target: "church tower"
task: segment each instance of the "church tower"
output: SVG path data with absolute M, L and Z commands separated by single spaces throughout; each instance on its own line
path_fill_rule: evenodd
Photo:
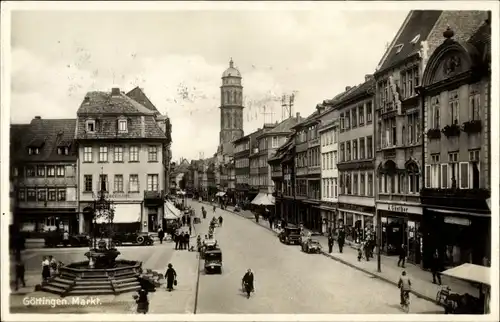
M 229 68 L 224 71 L 222 77 L 221 96 L 220 117 L 221 121 L 220 126 L 220 137 L 219 144 L 229 143 L 244 136 L 243 127 L 243 87 L 241 82 L 242 78 L 239 70 L 234 67 L 232 58 L 229 63 Z

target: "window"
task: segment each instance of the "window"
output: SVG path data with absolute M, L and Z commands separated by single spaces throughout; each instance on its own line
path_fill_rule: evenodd
M 419 193 L 420 189 L 420 176 L 419 172 L 418 167 L 415 163 L 413 163 L 408 166 L 408 179 L 409 193 L 414 194 Z
M 84 162 L 91 162 L 93 161 L 92 148 L 93 147 L 87 146 L 85 147 L 84 148 Z
M 35 167 L 33 166 L 26 166 L 26 177 L 34 177 L 35 175 Z
M 476 92 L 472 92 L 470 96 L 469 97 L 469 116 L 470 120 L 480 120 L 480 94 Z
M 337 151 L 335 151 L 334 150 L 333 155 L 334 160 L 332 165 L 332 169 L 336 167 L 337 161 L 338 160 L 337 157 Z
M 440 129 L 440 100 L 439 96 L 435 96 L 431 98 L 431 111 L 432 119 L 430 123 L 433 129 Z
M 133 174 L 129 175 L 129 192 L 139 192 L 139 179 L 137 174 Z
M 448 186 L 453 189 L 457 188 L 458 178 L 459 172 L 458 156 L 458 152 L 448 153 L 448 162 L 449 180 L 451 180 L 451 184 L 449 185 L 441 182 L 441 186 Z
M 24 188 L 20 188 L 18 191 L 18 201 L 25 201 L 26 199 L 26 190 Z
M 156 146 L 149 146 L 148 149 L 148 162 L 157 162 L 158 160 L 158 147 Z
M 60 155 L 69 155 L 69 147 L 65 146 L 61 146 L 57 148 L 57 154 Z
M 129 153 L 129 162 L 139 162 L 139 147 L 137 146 L 130 146 Z
M 50 177 L 54 177 L 55 175 L 55 166 L 47 166 L 47 176 Z
M 101 191 L 102 190 L 103 182 L 104 184 L 104 191 L 109 191 L 108 183 L 108 179 L 107 175 L 103 174 L 105 175 L 99 175 L 99 189 L 97 190 Z
M 37 189 L 37 198 L 38 196 L 37 200 L 40 201 L 46 201 L 47 199 L 47 190 L 44 188 L 41 188 Z
M 357 140 L 353 140 L 352 143 L 353 160 L 357 160 L 358 158 L 358 153 Z
M 351 159 L 351 144 L 350 142 L 346 142 L 346 161 L 350 161 Z
M 419 81 L 419 77 L 418 66 L 415 66 L 402 72 L 401 75 L 401 87 L 402 99 L 410 98 L 411 97 L 415 96 L 416 93 L 415 88 L 418 87 Z
M 366 103 L 366 123 L 368 124 L 372 122 L 372 102 L 370 101 Z
M 59 177 L 64 177 L 65 175 L 65 167 L 63 166 L 56 166 L 56 176 Z
M 442 164 L 441 165 L 441 189 L 447 189 L 449 180 L 448 179 L 448 164 L 444 163 Z
M 114 178 L 114 192 L 123 192 L 123 175 L 115 175 Z
M 55 189 L 48 189 L 48 201 L 56 201 L 57 199 L 57 190 Z
M 408 115 L 407 118 L 408 129 L 407 143 L 412 144 L 416 144 L 419 140 L 419 126 L 420 128 L 419 120 L 419 116 L 418 112 Z
M 364 106 L 359 106 L 358 109 L 359 122 L 359 126 L 362 126 L 364 123 Z
M 359 158 L 361 159 L 365 159 L 365 138 L 360 138 L 359 141 Z
M 338 197 L 338 193 L 337 178 L 334 178 L 333 181 L 334 194 L 334 198 L 337 198 Z
M 58 189 L 57 192 L 57 197 L 58 201 L 66 201 L 66 189 L 64 188 L 60 189 Z
M 347 173 L 345 174 L 346 190 L 347 190 L 346 194 L 351 195 L 352 191 L 352 190 L 351 173 Z
M 127 120 L 118 120 L 118 132 L 121 133 L 126 133 L 128 131 L 127 126 Z
M 393 146 L 397 145 L 397 127 L 396 120 L 395 118 L 391 118 L 391 139 L 390 144 Z
M 359 195 L 364 196 L 366 191 L 365 180 L 365 174 L 366 173 L 362 172 L 360 174 L 360 186 Z
M 480 151 L 478 150 L 472 150 L 470 151 L 469 152 L 469 160 L 470 168 L 469 166 L 470 182 L 470 188 L 474 189 L 478 189 L 480 186 L 479 187 L 480 181 L 480 162 L 479 164 L 480 158 Z
M 340 143 L 340 162 L 344 162 L 345 158 L 344 143 Z
M 37 166 L 37 176 L 40 177 L 45 177 L 45 166 Z
M 99 162 L 108 162 L 108 147 L 106 146 L 103 146 L 99 147 Z
M 402 194 L 406 193 L 405 192 L 405 175 L 404 173 L 400 173 L 398 176 L 398 186 L 397 193 Z
M 279 146 L 279 137 L 275 136 L 273 137 L 272 138 L 272 148 L 278 148 Z
M 469 163 L 467 162 L 460 162 L 460 189 L 469 189 Z
M 459 91 L 455 90 L 450 92 L 449 102 L 449 106 L 451 114 L 451 118 L 452 124 L 457 125 L 458 125 L 459 121 L 459 105 L 458 92 Z
M 123 162 L 123 147 L 121 146 L 115 146 L 114 149 L 114 162 Z
M 86 131 L 89 132 L 95 132 L 95 120 L 87 120 L 86 123 Z
M 84 192 L 92 192 L 93 190 L 93 176 L 91 175 L 84 175 Z
M 352 121 L 352 128 L 358 127 L 357 126 L 357 108 L 353 108 L 351 111 Z
M 36 201 L 36 190 L 34 189 L 27 189 L 27 201 Z
M 350 114 L 351 113 L 347 112 L 345 114 L 344 124 L 345 130 L 349 130 L 351 127 L 350 118 Z
M 340 130 L 341 132 L 344 131 L 345 127 L 344 117 L 344 113 L 341 113 L 339 118 L 340 120 Z
M 431 188 L 431 165 L 425 165 L 425 178 L 424 182 L 425 188 Z
M 372 136 L 368 136 L 367 139 L 366 144 L 367 158 L 369 159 L 373 158 L 373 151 Z
M 333 143 L 337 143 L 338 141 L 338 131 L 337 133 L 338 128 L 336 126 L 333 130 Z
M 354 173 L 353 174 L 353 179 L 352 177 L 353 181 L 353 195 L 357 195 L 359 194 L 358 185 L 358 173 L 356 172 Z
M 373 196 L 373 174 L 371 173 L 368 174 L 367 185 L 367 196 Z

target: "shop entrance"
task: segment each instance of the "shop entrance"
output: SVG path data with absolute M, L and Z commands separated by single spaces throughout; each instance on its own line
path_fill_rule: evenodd
M 153 232 L 157 231 L 158 221 L 158 209 L 156 208 L 148 208 L 148 230 L 149 232 Z

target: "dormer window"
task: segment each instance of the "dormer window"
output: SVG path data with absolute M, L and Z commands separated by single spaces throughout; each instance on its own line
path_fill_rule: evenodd
M 31 155 L 38 155 L 40 151 L 40 149 L 38 148 L 29 147 L 28 150 L 28 154 Z
M 58 155 L 69 155 L 69 147 L 65 146 L 61 146 L 57 148 L 57 151 Z
M 124 133 L 128 132 L 127 121 L 126 119 L 122 119 L 118 120 L 118 132 L 120 133 Z
M 400 53 L 404 46 L 404 44 L 399 44 L 395 46 L 396 50 L 396 54 Z
M 95 120 L 87 120 L 86 123 L 86 132 L 95 132 Z

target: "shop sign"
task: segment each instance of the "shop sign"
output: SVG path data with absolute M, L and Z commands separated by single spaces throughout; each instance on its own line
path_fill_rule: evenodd
M 421 215 L 424 213 L 423 212 L 422 208 L 413 206 L 406 205 L 392 204 L 388 204 L 378 203 L 376 207 L 380 210 L 384 210 L 394 212 L 404 213 L 408 213 Z
M 471 222 L 469 219 L 456 217 L 447 216 L 443 218 L 445 223 L 460 225 L 466 226 L 470 226 Z
M 340 203 L 338 205 L 339 210 L 351 210 L 361 212 L 369 213 L 373 214 L 375 212 L 375 208 L 373 207 L 369 207 L 357 205 Z

